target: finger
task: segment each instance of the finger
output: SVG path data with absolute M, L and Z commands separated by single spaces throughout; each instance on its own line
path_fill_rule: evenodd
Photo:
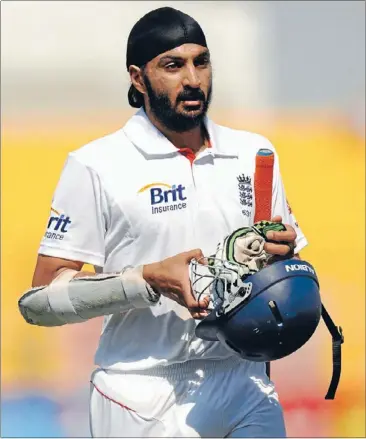
M 204 256 L 201 249 L 194 249 L 185 253 L 186 261 L 187 263 L 191 261 L 193 259 L 199 260 L 204 258 Z
M 193 309 L 189 309 L 189 311 L 194 318 L 203 318 L 209 315 L 209 311 L 205 309 L 195 308 L 191 308 Z
M 198 303 L 200 308 L 202 309 L 206 309 L 209 306 L 210 302 L 210 298 L 209 296 L 205 296 L 201 299 L 200 299 Z
M 209 313 L 207 312 L 197 312 L 191 311 L 191 314 L 194 319 L 199 320 L 200 320 L 208 316 Z
M 182 306 L 187 307 L 185 302 L 183 298 L 179 295 L 175 293 L 171 292 L 170 292 L 166 294 L 167 295 L 165 296 L 174 301 Z
M 185 305 L 186 305 L 188 309 L 190 309 L 198 311 L 202 311 L 206 309 L 209 306 L 210 302 L 210 297 L 205 295 L 206 296 L 202 296 L 200 300 L 196 300 L 196 299 L 192 290 L 192 289 L 189 290 L 192 291 L 188 294 L 184 291 L 183 296 L 185 301 Z
M 197 261 L 199 264 L 207 266 L 209 261 L 209 258 L 205 257 L 204 257 Z
M 282 217 L 278 215 L 274 216 L 271 220 L 272 222 L 281 223 L 282 221 Z
M 165 296 L 174 301 L 180 305 L 186 308 L 190 308 L 190 307 L 187 303 L 186 299 L 185 298 L 182 294 L 177 293 L 173 291 L 170 291 L 165 294 Z M 199 307 L 198 302 L 194 301 L 192 302 L 194 303 L 190 304 L 193 308 L 195 308 L 199 309 Z
M 289 231 L 271 231 L 267 232 L 266 236 L 268 240 L 280 242 L 282 241 L 289 242 L 294 242 L 296 239 L 297 235 L 295 231 L 287 230 Z
M 291 248 L 287 245 L 276 244 L 270 243 L 265 243 L 264 248 L 264 249 L 268 254 L 285 256 L 286 255 L 291 252 Z
M 185 306 L 189 309 L 199 309 L 200 307 L 200 305 L 198 301 L 196 300 L 192 290 L 191 289 L 187 290 L 183 291 L 182 299 L 184 300 L 185 304 Z

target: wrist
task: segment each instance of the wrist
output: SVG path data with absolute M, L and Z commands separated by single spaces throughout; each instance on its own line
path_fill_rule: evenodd
M 141 275 L 144 280 L 150 287 L 151 288 L 158 293 L 157 290 L 158 289 L 156 283 L 154 274 L 155 272 L 156 274 L 157 270 L 158 263 L 150 263 L 152 264 L 148 264 L 141 266 Z
M 121 274 L 123 281 L 124 288 L 126 295 L 132 303 L 136 303 L 136 307 L 146 307 L 146 303 L 153 305 L 157 303 L 160 297 L 160 294 L 156 292 L 153 288 L 145 278 L 144 274 L 144 266 L 138 266 L 136 267 L 129 267 L 124 270 Z

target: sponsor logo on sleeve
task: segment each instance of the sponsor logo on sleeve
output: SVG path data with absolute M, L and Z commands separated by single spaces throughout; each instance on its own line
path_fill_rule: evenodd
M 65 235 L 68 231 L 68 229 L 71 223 L 70 217 L 63 213 L 59 212 L 53 208 L 51 208 L 51 214 L 48 221 L 47 230 L 44 236 L 49 239 L 59 240 L 63 240 Z
M 147 185 L 141 188 L 138 192 L 139 194 L 148 191 L 152 214 L 159 214 L 170 211 L 186 209 L 187 205 L 186 201 L 187 199 L 186 194 L 186 187 L 181 184 L 175 185 L 177 184 L 169 185 L 170 184 L 156 182 Z

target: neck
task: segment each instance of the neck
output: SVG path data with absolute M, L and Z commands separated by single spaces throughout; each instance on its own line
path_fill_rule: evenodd
M 156 118 L 152 112 L 148 111 L 146 113 L 150 121 L 176 148 L 189 148 L 195 153 L 197 153 L 205 147 L 205 143 L 207 135 L 205 130 L 203 124 L 190 130 L 183 132 L 178 132 L 171 130 L 166 127 L 158 120 Z

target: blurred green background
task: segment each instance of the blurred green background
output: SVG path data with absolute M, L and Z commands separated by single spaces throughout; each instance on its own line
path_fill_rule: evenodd
M 342 326 L 345 334 L 342 378 L 335 401 L 325 401 L 324 397 L 331 377 L 331 338 L 322 322 L 309 343 L 296 354 L 273 364 L 273 377 L 285 410 L 289 437 L 365 437 L 365 3 L 352 1 L 298 2 L 177 1 L 173 2 L 7 1 L 1 3 L 2 100 L 1 221 L 1 386 L 1 437 L 65 437 L 88 436 L 88 400 L 89 380 L 101 325 L 100 318 L 81 325 L 47 329 L 27 326 L 18 312 L 17 303 L 20 296 L 30 285 L 40 240 L 44 232 L 53 193 L 68 152 L 121 127 L 134 112 L 127 104 L 128 76 L 125 67 L 126 40 L 132 26 L 144 13 L 163 5 L 173 6 L 194 16 L 201 24 L 206 34 L 214 65 L 214 95 L 210 115 L 218 123 L 260 133 L 268 137 L 277 148 L 289 202 L 310 244 L 301 254 L 317 268 L 325 304 L 337 324 Z

